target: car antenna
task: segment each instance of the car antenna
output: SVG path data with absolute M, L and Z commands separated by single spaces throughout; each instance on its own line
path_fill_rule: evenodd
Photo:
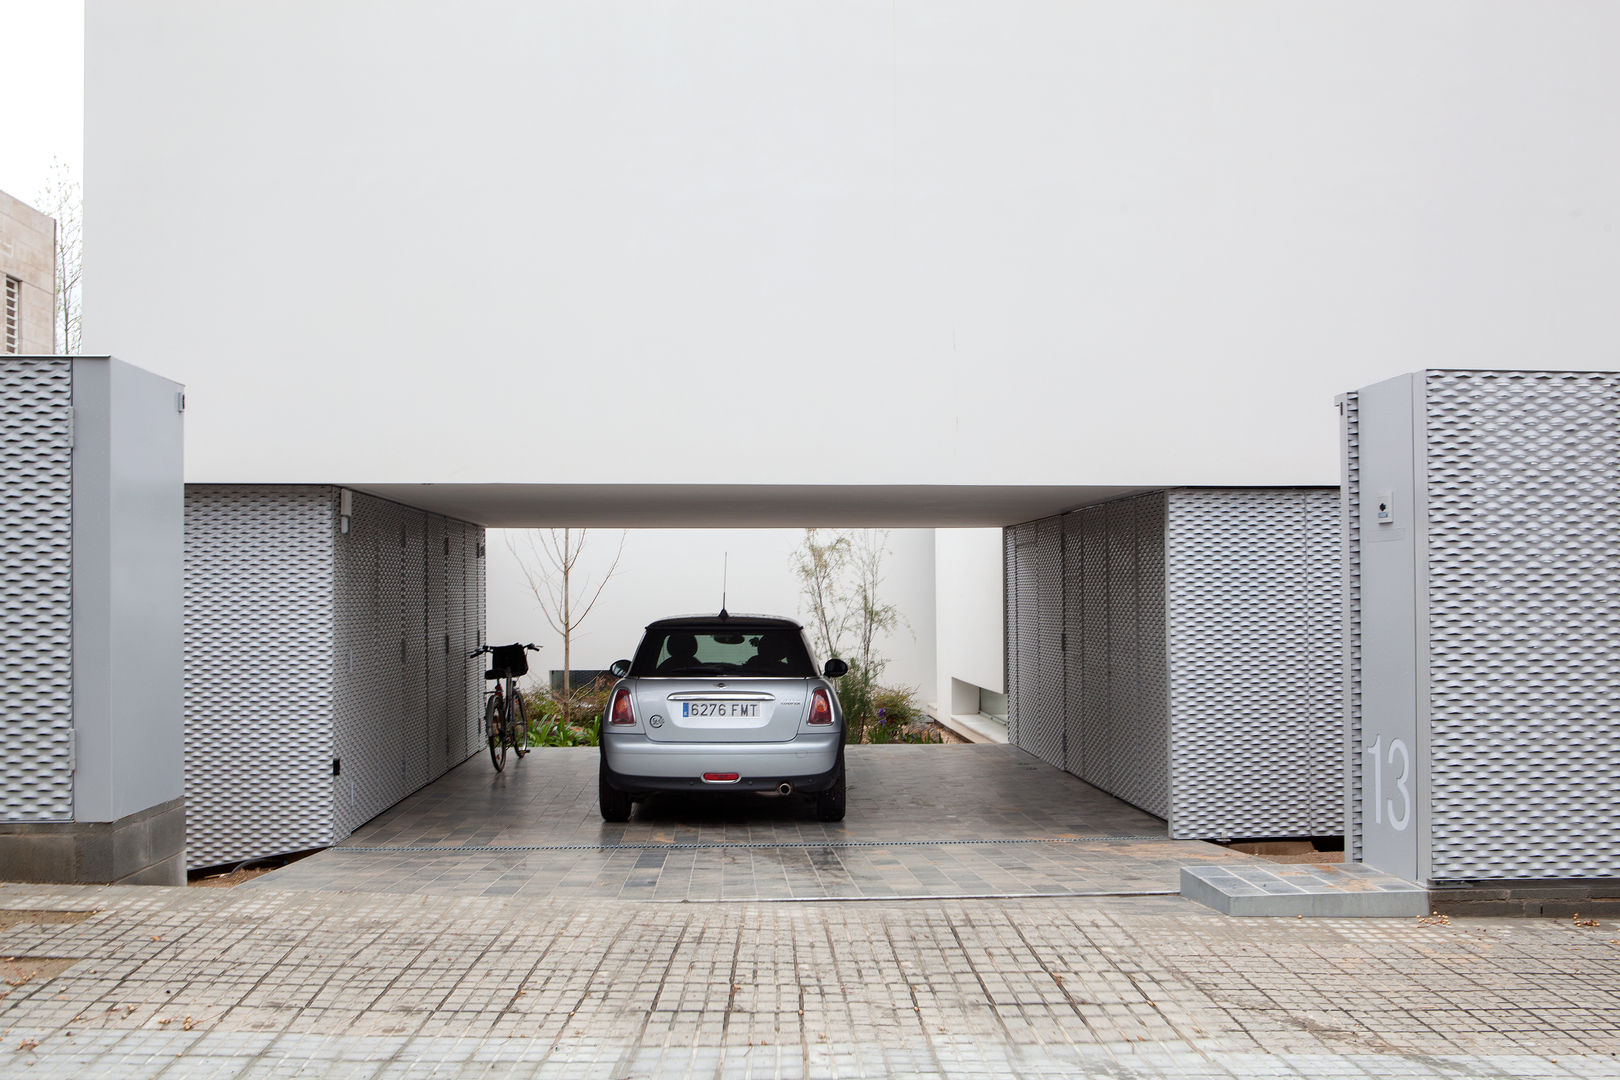
M 729 615 L 726 606 L 727 581 L 729 557 L 729 552 L 725 552 L 723 556 L 722 604 L 718 617 L 721 619 L 728 619 Z

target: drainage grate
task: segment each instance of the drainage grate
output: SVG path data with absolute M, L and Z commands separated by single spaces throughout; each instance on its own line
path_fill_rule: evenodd
M 990 846 L 1060 844 L 1092 844 L 1152 842 L 1172 842 L 1163 835 L 1101 836 L 1038 838 L 1015 838 L 999 840 L 890 841 L 754 842 L 679 842 L 628 844 L 516 845 L 437 846 L 429 845 L 378 846 L 344 845 L 328 849 L 334 853 L 387 854 L 409 853 L 464 854 L 527 852 L 559 852 L 727 849 L 846 849 L 869 848 Z
M 1000 892 L 928 894 L 738 897 L 684 897 L 677 899 L 650 899 L 642 902 L 656 904 L 694 904 L 845 903 L 986 900 L 1073 899 L 1101 899 L 1147 897 L 1176 897 L 1181 894 L 1176 890 L 1089 890 L 1079 891 Z

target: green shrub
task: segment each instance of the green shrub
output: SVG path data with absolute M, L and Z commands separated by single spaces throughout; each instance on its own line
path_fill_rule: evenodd
M 853 671 L 841 680 L 839 691 L 847 722 L 846 741 L 850 743 L 936 743 L 942 741 L 938 733 L 928 728 L 926 716 L 917 702 L 914 689 L 857 684 L 846 690 L 846 686 L 855 675 Z
M 614 682 L 610 679 L 598 679 L 588 686 L 576 689 L 572 697 L 570 712 L 572 719 L 565 724 L 559 695 L 546 686 L 531 684 L 524 692 L 529 720 L 529 745 L 550 747 L 591 746 L 599 745 L 601 715 Z

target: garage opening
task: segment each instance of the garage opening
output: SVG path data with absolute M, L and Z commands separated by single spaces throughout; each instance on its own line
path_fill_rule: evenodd
M 1331 813 L 1305 789 L 1303 816 L 1270 816 L 1244 779 L 1298 760 L 1305 775 L 1318 770 L 1316 733 L 1338 715 L 1313 679 L 1337 638 L 1302 645 L 1321 631 L 1313 604 L 1337 583 L 1315 579 L 1332 492 L 1142 492 L 1136 489 L 536 489 L 513 485 L 362 488 L 312 485 L 190 485 L 187 494 L 187 715 L 188 865 L 205 868 L 342 843 L 349 855 L 445 857 L 465 849 L 521 861 L 587 849 L 612 862 L 637 846 L 756 844 L 776 852 L 928 845 L 932 867 L 943 844 L 979 866 L 952 871 L 953 892 L 978 881 L 994 894 L 1072 894 L 1103 882 L 1082 865 L 1104 846 L 1212 838 L 1332 833 Z M 482 668 L 469 654 L 488 640 L 491 527 L 562 523 L 603 528 L 711 524 L 1004 528 L 1001 567 L 987 566 L 1003 678 L 964 679 L 943 663 L 925 697 L 936 711 L 1004 719 L 1008 745 L 970 746 L 943 757 L 927 747 L 864 747 L 853 761 L 849 825 L 823 833 L 786 801 L 738 808 L 658 796 L 612 836 L 594 812 L 594 760 L 551 753 L 494 777 L 482 757 Z M 853 871 L 841 855 L 842 896 L 926 893 L 929 870 Z M 1173 891 L 1171 868 L 1201 854 L 1165 846 L 1121 879 L 1117 859 L 1105 890 Z M 1271 636 L 1251 641 L 1222 612 L 1222 603 L 1251 605 L 1260 582 L 1277 594 L 1259 617 Z M 246 641 L 250 657 L 227 696 L 218 694 L 217 642 Z M 1187 674 L 1216 668 L 1233 693 L 1224 704 L 1190 693 Z M 315 888 L 330 859 L 300 869 Z M 819 888 L 802 874 L 789 891 L 802 896 Z

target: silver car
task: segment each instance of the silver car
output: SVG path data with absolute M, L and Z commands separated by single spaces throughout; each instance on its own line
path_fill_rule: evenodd
M 843 661 L 832 658 L 818 671 L 801 625 L 790 619 L 722 612 L 718 614 L 666 618 L 649 624 L 633 659 L 617 661 L 610 670 L 619 679 L 608 698 L 601 724 L 600 809 L 604 821 L 625 822 L 635 800 L 655 792 L 738 791 L 812 794 L 819 821 L 841 821 L 845 815 L 844 719 L 833 680 L 848 671 Z

